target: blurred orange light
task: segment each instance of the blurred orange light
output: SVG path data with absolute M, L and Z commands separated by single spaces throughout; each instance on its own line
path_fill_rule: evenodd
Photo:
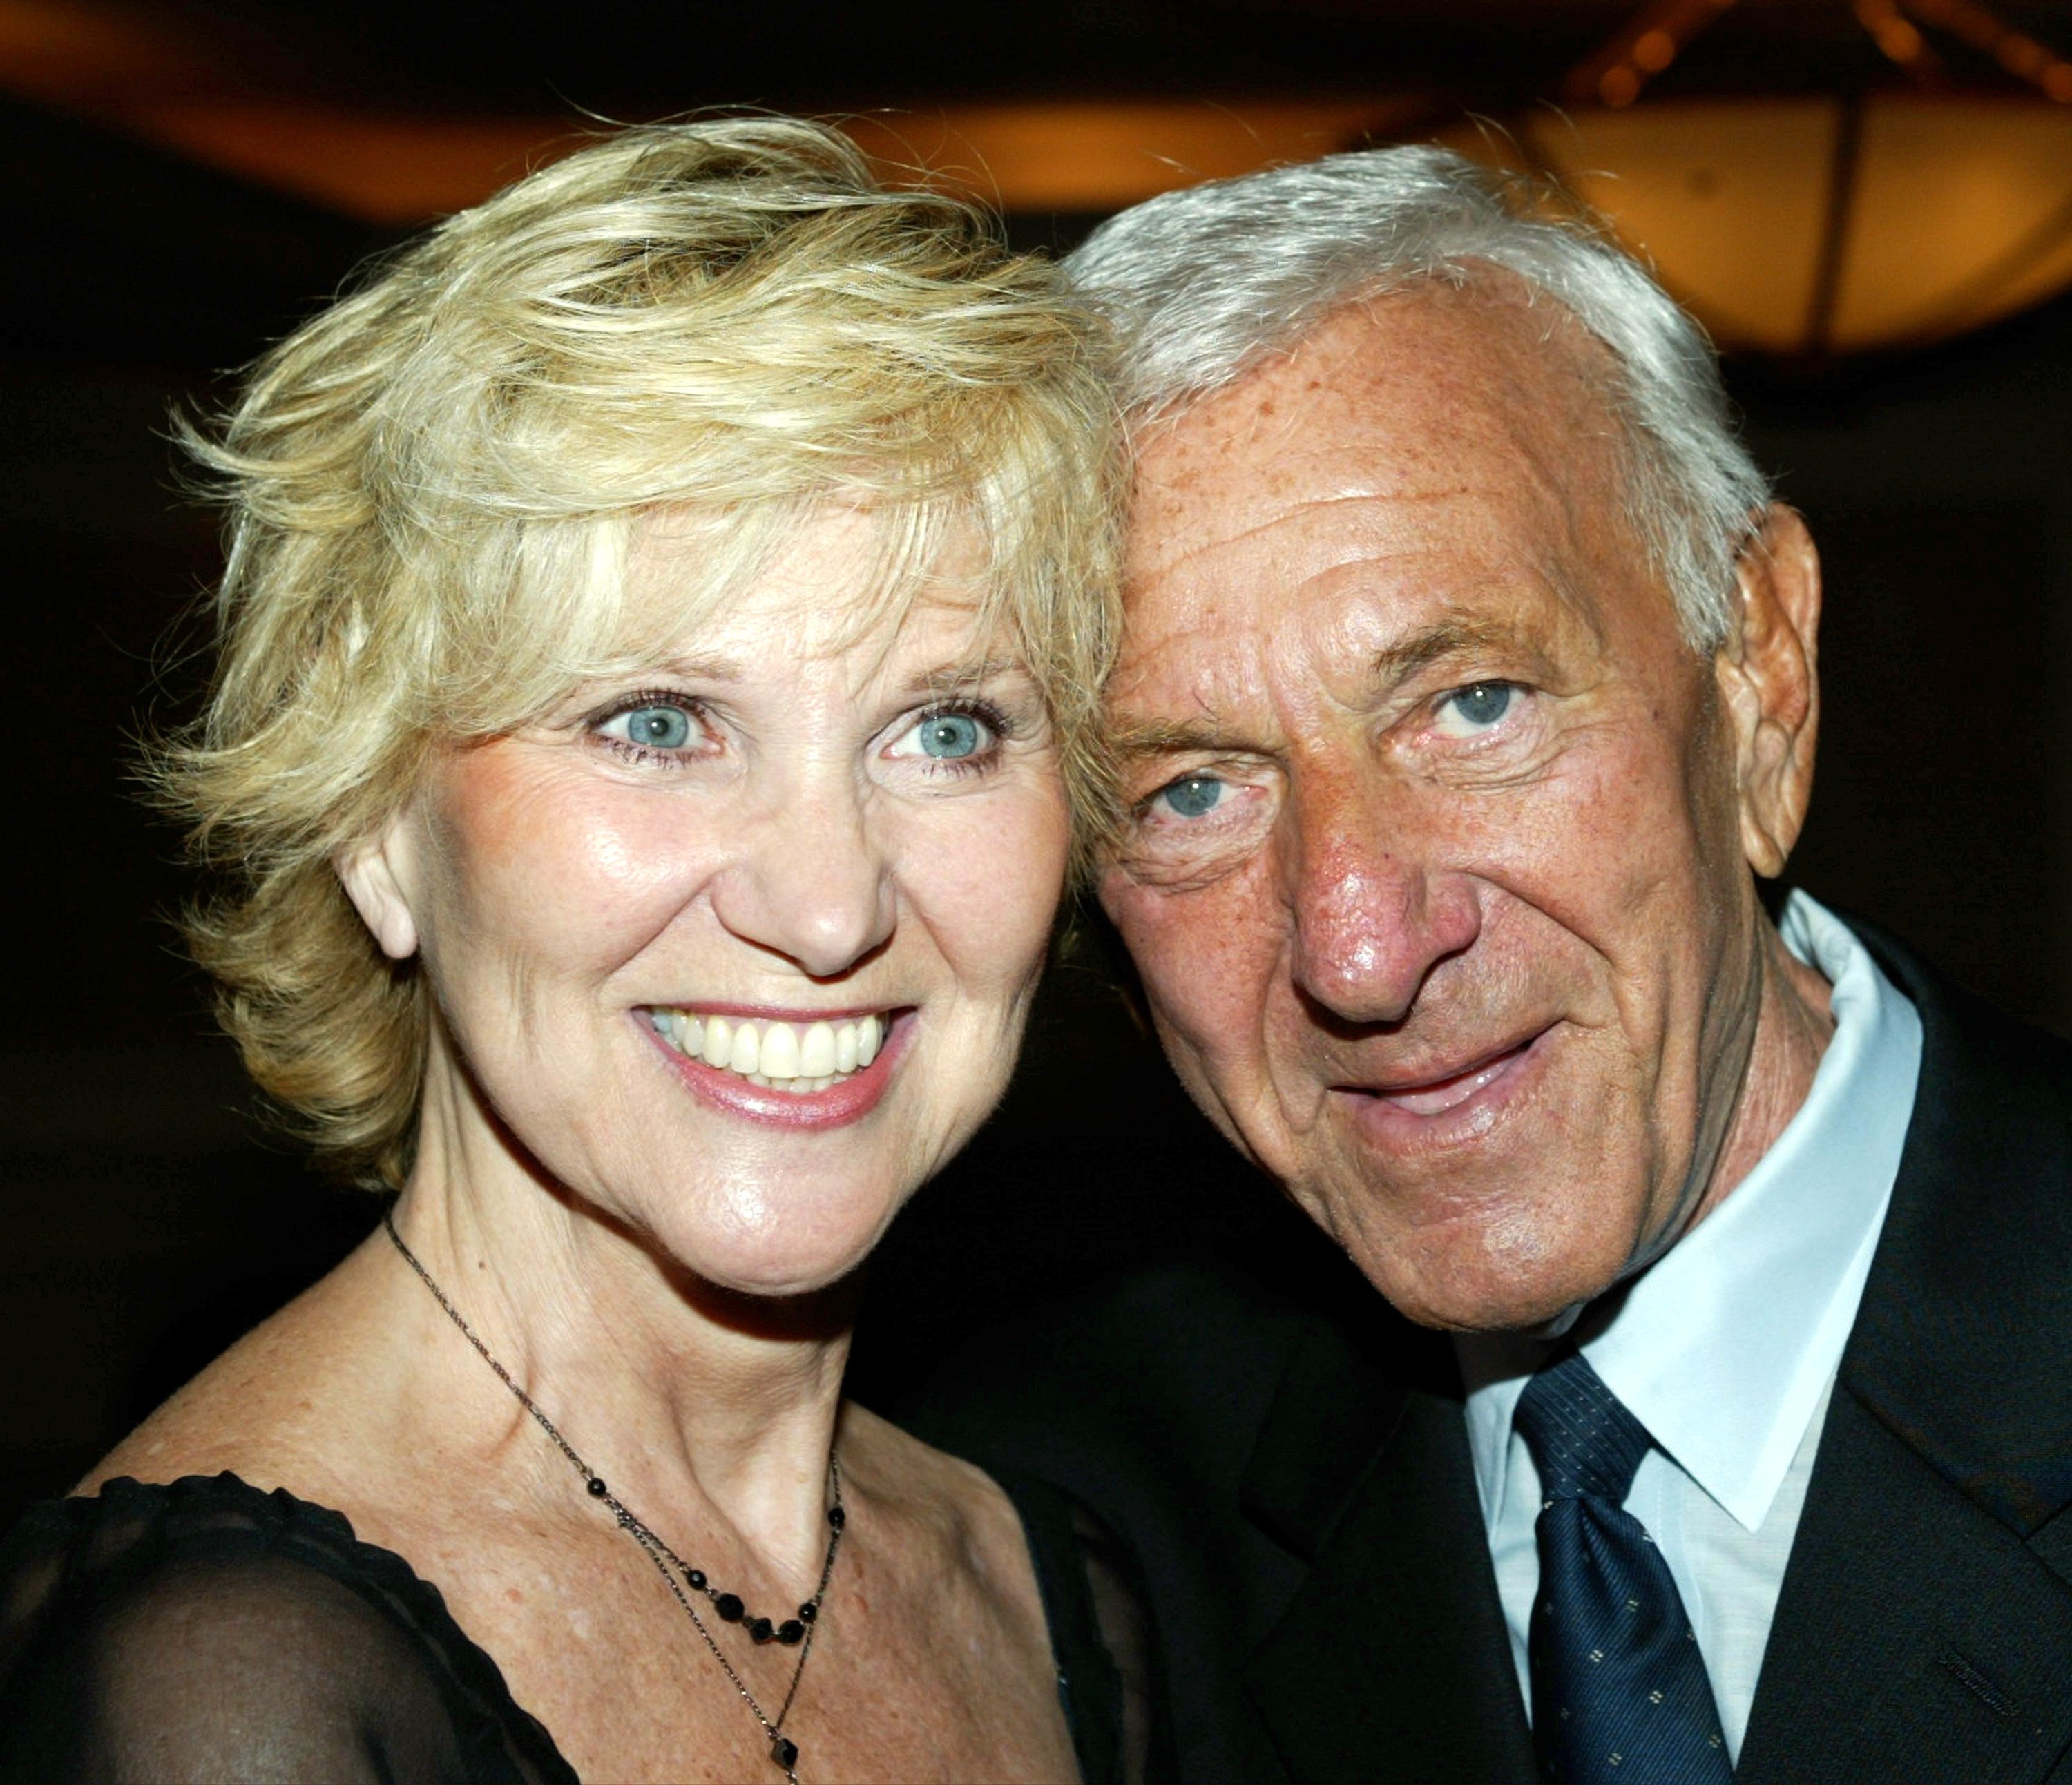
M 1511 120 L 1509 135 L 1464 128 L 1447 138 L 1466 153 L 1521 169 L 1551 169 L 1600 211 L 1725 346 L 1786 355 L 1896 347 L 1941 339 L 2009 314 L 2072 285 L 2072 113 L 2037 98 L 1960 98 L 1891 92 L 1864 100 L 1853 154 L 1851 200 L 1839 214 L 1830 207 L 1846 121 L 1841 101 L 1821 96 L 1652 101 L 1626 110 L 1579 111 L 1564 119 L 1536 112 Z M 1825 289 L 1820 268 L 1831 252 L 1836 277 Z M 2072 65 L 2063 69 L 2072 98 Z
M 1770 352 L 1842 351 L 1932 340 L 2008 313 L 2072 284 L 2072 66 L 1973 0 L 1904 0 L 1910 13 L 1990 51 L 2050 100 L 1873 93 L 1854 115 L 1831 96 L 1633 102 L 1729 0 L 1655 0 L 1630 44 L 1574 71 L 1586 103 L 1567 119 L 1541 110 L 1515 120 L 1510 137 L 1464 128 L 1453 136 L 1467 153 L 1565 177 L 1726 345 Z M 0 0 L 0 88 L 102 117 L 209 165 L 381 225 L 411 225 L 465 207 L 583 140 L 594 126 L 566 118 L 388 114 L 252 93 L 249 73 L 178 34 L 149 6 L 117 0 Z M 1170 189 L 1417 128 L 1429 100 L 1400 94 L 1355 97 L 1030 101 L 852 116 L 837 121 L 890 176 L 957 187 L 1009 211 L 1104 212 Z M 1897 61 L 1930 56 L 1895 0 L 1851 0 L 1857 18 Z M 1831 202 L 1844 175 L 1849 202 Z
M 1227 101 L 1067 101 L 971 105 L 937 110 L 862 114 L 836 120 L 856 142 L 889 170 L 918 170 L 1008 208 L 1036 211 L 1111 210 L 1202 179 L 1230 177 L 1276 161 L 1309 159 L 1396 128 L 1421 109 L 1421 101 L 1397 95 L 1377 98 L 1239 99 Z
M 2008 72 L 2025 79 L 2034 80 L 2045 71 L 2052 58 L 2037 41 L 2016 34 L 2011 34 L 2000 43 L 1996 58 Z
M 1614 108 L 1630 106 L 1639 93 L 1641 84 L 1638 76 L 1630 66 L 1619 63 L 1605 72 L 1599 80 L 1597 91 L 1606 105 Z
M 1644 32 L 1634 40 L 1630 52 L 1630 59 L 1640 68 L 1651 73 L 1660 72 L 1671 64 L 1678 52 L 1675 39 L 1666 31 L 1654 29 Z

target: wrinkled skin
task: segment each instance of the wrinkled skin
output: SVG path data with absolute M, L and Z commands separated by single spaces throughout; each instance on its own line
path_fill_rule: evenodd
M 1166 1048 L 1195 1099 L 1412 1319 L 1452 1328 L 1544 1327 L 1657 1256 L 1732 1189 L 1803 1101 L 1829 1030 L 1825 984 L 1786 954 L 1756 898 L 1753 872 L 1778 872 L 1801 824 L 1811 780 L 1818 560 L 1795 514 L 1770 510 L 1739 564 L 1733 633 L 1712 656 L 1693 650 L 1624 514 L 1615 425 L 1601 396 L 1601 350 L 1562 313 L 1493 277 L 1346 309 L 1231 386 L 1145 431 L 1135 494 L 1124 659 L 1114 686 L 1133 818 L 1100 893 L 1137 962 Z

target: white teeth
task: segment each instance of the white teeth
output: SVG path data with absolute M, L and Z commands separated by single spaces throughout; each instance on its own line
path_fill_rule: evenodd
M 796 1094 L 808 1094 L 826 1089 L 838 1081 L 832 1076 L 809 1078 L 795 1078 L 778 1081 L 759 1072 L 746 1075 L 749 1082 L 762 1088 L 781 1088 Z
M 758 1070 L 771 1080 L 791 1080 L 800 1076 L 800 1049 L 797 1030 L 787 1023 L 771 1023 L 763 1026 Z
M 805 1077 L 823 1077 L 833 1073 L 837 1052 L 833 1027 L 825 1021 L 815 1022 L 807 1028 L 800 1045 L 797 1064 L 798 1073 Z
M 823 1089 L 873 1062 L 882 1045 L 886 1024 L 877 1015 L 837 1021 L 818 1020 L 803 1028 L 787 1023 L 697 1014 L 684 1009 L 658 1008 L 652 1013 L 656 1032 L 682 1053 L 743 1076 L 754 1084 L 807 1094 Z
M 745 1076 L 758 1073 L 760 1064 L 760 1037 L 756 1023 L 743 1020 L 734 1028 L 728 1065 L 732 1071 Z

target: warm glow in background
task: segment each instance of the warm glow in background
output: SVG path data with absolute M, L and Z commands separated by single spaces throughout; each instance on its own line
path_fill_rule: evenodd
M 1910 345 L 1946 337 L 2025 307 L 2072 281 L 2072 66 L 1967 0 L 1916 0 L 1914 14 L 1992 54 L 2007 76 L 2004 91 L 1938 90 L 1933 82 L 1848 98 L 1822 92 L 1653 98 L 1646 85 L 1678 59 L 1704 54 L 1704 35 L 1732 0 L 1655 0 L 1568 76 L 1561 100 L 1474 124 L 1437 118 L 1429 87 L 1346 95 L 1050 98 L 931 104 L 849 113 L 841 121 L 874 157 L 972 191 L 1011 213 L 1103 214 L 1168 188 L 1367 142 L 1438 133 L 1474 155 L 1556 175 L 1605 215 L 1726 347 L 1790 355 Z M 159 12 L 105 0 L 0 0 L 0 90 L 105 121 L 204 164 L 377 226 L 413 225 L 465 206 L 578 140 L 588 121 L 575 115 L 461 116 L 363 108 L 276 90 Z M 1919 76 L 1934 59 L 1931 38 L 1891 0 L 1837 0 L 1893 68 Z

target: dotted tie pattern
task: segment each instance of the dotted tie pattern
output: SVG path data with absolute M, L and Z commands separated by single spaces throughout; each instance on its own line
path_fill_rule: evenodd
M 1727 1785 L 1733 1777 L 1715 1702 L 1696 1640 L 1669 1570 L 1645 1529 L 1622 1507 L 1652 1440 L 1579 1353 L 1571 1352 L 1537 1373 L 1520 1398 L 1513 1423 L 1531 1451 L 1541 1479 L 1544 1504 L 1536 1528 L 1541 1575 L 1527 1634 L 1535 1742 L 1544 1769 L 1561 1785 Z

